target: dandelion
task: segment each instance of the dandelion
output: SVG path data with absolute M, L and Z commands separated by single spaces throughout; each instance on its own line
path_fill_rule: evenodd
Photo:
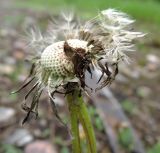
M 18 91 L 19 91 L 27 86 L 35 79 L 35 83 L 25 97 L 25 101 L 29 95 L 34 92 L 33 100 L 31 105 L 29 108 L 26 104 L 22 106 L 28 112 L 26 117 L 22 123 L 26 122 L 31 112 L 35 112 L 38 116 L 38 105 L 39 99 L 43 90 L 47 90 L 49 96 L 54 108 L 55 114 L 59 119 L 54 102 L 54 94 L 57 93 L 72 94 L 73 98 L 74 96 L 73 92 L 77 90 L 78 92 L 78 96 L 81 97 L 81 92 L 83 92 L 87 86 L 85 82 L 85 72 L 88 71 L 92 78 L 92 72 L 93 68 L 100 69 L 102 73 L 98 81 L 99 85 L 97 86 L 96 91 L 106 86 L 112 82 L 115 78 L 118 73 L 118 64 L 122 61 L 126 62 L 129 58 L 126 54 L 127 51 L 133 51 L 134 47 L 133 40 L 144 36 L 144 33 L 131 31 L 131 25 L 134 21 L 129 18 L 126 14 L 113 9 L 108 9 L 102 11 L 94 18 L 90 20 L 85 23 L 80 23 L 78 19 L 73 14 L 69 13 L 68 16 L 63 13 L 62 16 L 50 24 L 49 29 L 43 37 L 39 30 L 37 32 L 32 31 L 32 39 L 30 44 L 35 50 L 36 48 L 38 52 L 35 57 L 31 60 L 32 66 L 30 73 L 26 82 Z M 94 140 L 93 130 L 90 135 Z M 91 146 L 91 150 L 92 148 L 94 153 L 96 149 Z M 71 97 L 67 98 L 71 101 L 74 99 Z M 79 120 L 81 121 L 81 117 L 83 116 L 79 116 Z M 86 114 L 83 108 L 83 113 Z M 87 122 L 91 122 L 88 119 Z M 71 115 L 76 115 L 76 113 Z M 72 129 L 73 131 L 76 129 Z

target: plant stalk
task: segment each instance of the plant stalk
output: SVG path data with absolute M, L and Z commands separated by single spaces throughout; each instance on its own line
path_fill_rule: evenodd
M 72 152 L 75 153 L 82 153 L 81 148 L 81 146 L 79 134 L 79 125 L 78 116 L 77 109 L 78 109 L 76 105 L 74 103 L 74 97 L 70 94 L 68 94 L 67 97 L 68 104 L 70 116 L 71 127 L 72 139 Z
M 88 110 L 82 97 L 77 98 L 79 99 L 81 106 L 80 104 L 79 118 L 80 122 L 82 125 L 86 136 L 88 147 L 89 148 L 88 153 L 97 153 L 96 142 L 95 135 L 91 121 L 90 116 L 88 112 Z
M 72 136 L 73 136 L 72 143 L 73 153 L 82 153 L 81 144 L 80 142 L 79 131 L 78 125 L 80 122 L 84 130 L 87 142 L 88 153 L 97 153 L 96 142 L 95 136 L 93 128 L 89 114 L 86 106 L 84 101 L 83 100 L 82 96 L 79 95 L 79 90 L 75 90 L 74 93 L 70 94 L 67 95 L 67 98 L 70 115 L 71 124 L 71 128 Z

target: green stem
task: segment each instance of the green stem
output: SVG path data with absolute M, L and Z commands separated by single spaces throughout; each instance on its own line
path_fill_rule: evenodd
M 82 125 L 86 136 L 87 142 L 88 153 L 97 153 L 96 145 L 96 141 L 95 137 L 94 132 L 91 121 L 87 108 L 84 102 L 82 97 L 79 97 L 79 91 L 77 90 L 75 90 L 73 94 L 68 94 L 67 97 L 70 114 L 71 122 L 71 127 L 73 138 L 72 143 L 73 153 L 81 153 L 80 143 L 79 132 L 78 126 L 78 122 L 79 120 Z
M 97 153 L 96 142 L 95 136 L 93 128 L 89 114 L 86 106 L 84 102 L 82 97 L 80 97 L 78 98 L 81 104 L 80 105 L 79 118 L 82 125 L 87 139 L 88 147 L 89 148 L 88 153 Z
M 68 106 L 69 108 L 70 116 L 71 124 L 72 140 L 72 152 L 75 153 L 82 153 L 81 148 L 81 146 L 79 134 L 79 124 L 77 110 L 77 106 L 74 105 L 74 100 L 73 96 L 69 94 L 70 95 L 67 95 Z

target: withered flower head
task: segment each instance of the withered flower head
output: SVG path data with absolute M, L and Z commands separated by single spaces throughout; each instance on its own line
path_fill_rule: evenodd
M 37 50 L 36 57 L 32 59 L 32 68 L 29 76 L 27 81 L 21 88 L 21 89 L 25 87 L 29 84 L 34 80 L 36 80 L 35 84 L 27 94 L 25 97 L 26 100 L 30 93 L 34 91 L 33 101 L 30 108 L 24 105 L 24 109 L 28 110 L 28 114 L 24 121 L 25 122 L 30 113 L 37 110 L 39 97 L 44 89 L 47 89 L 49 96 L 53 101 L 53 96 L 55 92 L 59 92 L 62 90 L 68 93 L 68 87 L 71 82 L 78 84 L 80 89 L 82 90 L 86 88 L 85 79 L 85 72 L 88 71 L 92 75 L 92 69 L 96 67 L 102 71 L 102 74 L 98 82 L 105 76 L 105 78 L 97 89 L 101 89 L 113 81 L 118 72 L 118 63 L 121 61 L 126 61 L 129 59 L 124 52 L 133 50 L 133 40 L 139 37 L 145 36 L 140 32 L 134 32 L 129 30 L 131 25 L 134 21 L 130 19 L 125 13 L 120 12 L 113 9 L 108 9 L 102 11 L 94 18 L 84 23 L 80 23 L 72 13 L 67 15 L 68 14 L 63 13 L 61 17 L 60 17 L 49 26 L 49 30 L 44 38 L 38 30 L 38 33 L 32 31 L 32 40 L 30 45 Z M 100 61 L 105 61 L 105 63 Z

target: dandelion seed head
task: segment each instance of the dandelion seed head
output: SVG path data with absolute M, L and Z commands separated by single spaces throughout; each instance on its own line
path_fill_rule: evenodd
M 73 68 L 74 66 L 71 60 L 65 55 L 64 48 L 64 41 L 60 41 L 60 42 L 55 43 L 49 46 L 42 52 L 40 61 L 43 68 L 48 71 L 52 71 L 52 75 L 59 76 L 69 76 L 74 75 Z M 82 40 L 74 39 L 71 39 L 67 40 L 68 45 L 76 49 L 77 48 L 81 48 L 86 50 L 86 52 L 88 51 L 87 42 Z
M 34 89 L 35 91 L 33 100 L 34 106 L 30 111 L 36 108 L 35 102 L 37 104 L 42 91 L 45 89 L 47 89 L 49 96 L 53 99 L 51 95 L 56 91 L 62 89 L 68 91 L 68 87 L 70 83 L 76 83 L 81 90 L 84 90 L 88 87 L 85 82 L 85 72 L 88 71 L 92 79 L 92 68 L 96 68 L 100 70 L 102 74 L 98 81 L 98 87 L 95 89 L 98 90 L 112 83 L 119 71 L 118 66 L 121 61 L 128 63 L 130 59 L 127 54 L 128 51 L 135 51 L 133 40 L 144 36 L 144 34 L 140 32 L 136 32 L 132 30 L 132 24 L 134 21 L 126 14 L 122 12 L 118 11 L 114 9 L 108 9 L 100 12 L 97 16 L 90 20 L 84 23 L 79 22 L 79 19 L 72 13 L 62 13 L 62 17 L 56 18 L 48 27 L 47 33 L 42 35 L 39 29 L 31 30 L 31 34 L 29 36 L 30 41 L 30 45 L 33 49 L 37 51 L 35 57 L 31 60 L 32 64 L 32 68 L 29 76 L 30 80 L 24 85 L 24 87 L 28 85 L 34 79 L 36 79 L 36 83 L 29 92 L 26 98 Z
M 144 34 L 140 32 L 136 32 L 128 30 L 130 26 L 134 21 L 130 19 L 128 15 L 122 12 L 118 11 L 114 9 L 108 9 L 102 11 L 94 18 L 88 21 L 83 25 L 79 23 L 74 14 L 70 12 L 62 13 L 62 17 L 54 21 L 54 23 L 50 24 L 50 28 L 46 37 L 43 37 L 38 31 L 38 37 L 41 41 L 37 41 L 37 36 L 33 35 L 33 42 L 41 42 L 41 48 L 44 48 L 42 52 L 41 51 L 40 62 L 41 66 L 44 72 L 50 72 L 48 76 L 46 85 L 50 86 L 52 79 L 59 77 L 57 84 L 62 85 L 66 83 L 66 81 L 73 80 L 77 77 L 82 77 L 80 76 L 84 74 L 78 74 L 76 68 L 79 69 L 80 67 L 76 65 L 75 60 L 67 56 L 64 50 L 64 43 L 67 42 L 69 46 L 75 50 L 74 52 L 76 53 L 76 49 L 84 49 L 86 54 L 90 54 L 87 60 L 84 54 L 82 60 L 80 54 L 77 60 L 80 58 L 79 64 L 84 70 L 79 71 L 84 71 L 90 68 L 85 68 L 84 64 L 86 61 L 91 65 L 97 63 L 99 59 L 105 59 L 109 61 L 107 62 L 114 63 L 119 63 L 120 61 L 124 61 L 128 62 L 129 58 L 125 52 L 128 51 L 134 51 L 134 47 L 133 40 L 144 36 Z M 43 82 L 43 77 L 40 78 L 41 82 Z

